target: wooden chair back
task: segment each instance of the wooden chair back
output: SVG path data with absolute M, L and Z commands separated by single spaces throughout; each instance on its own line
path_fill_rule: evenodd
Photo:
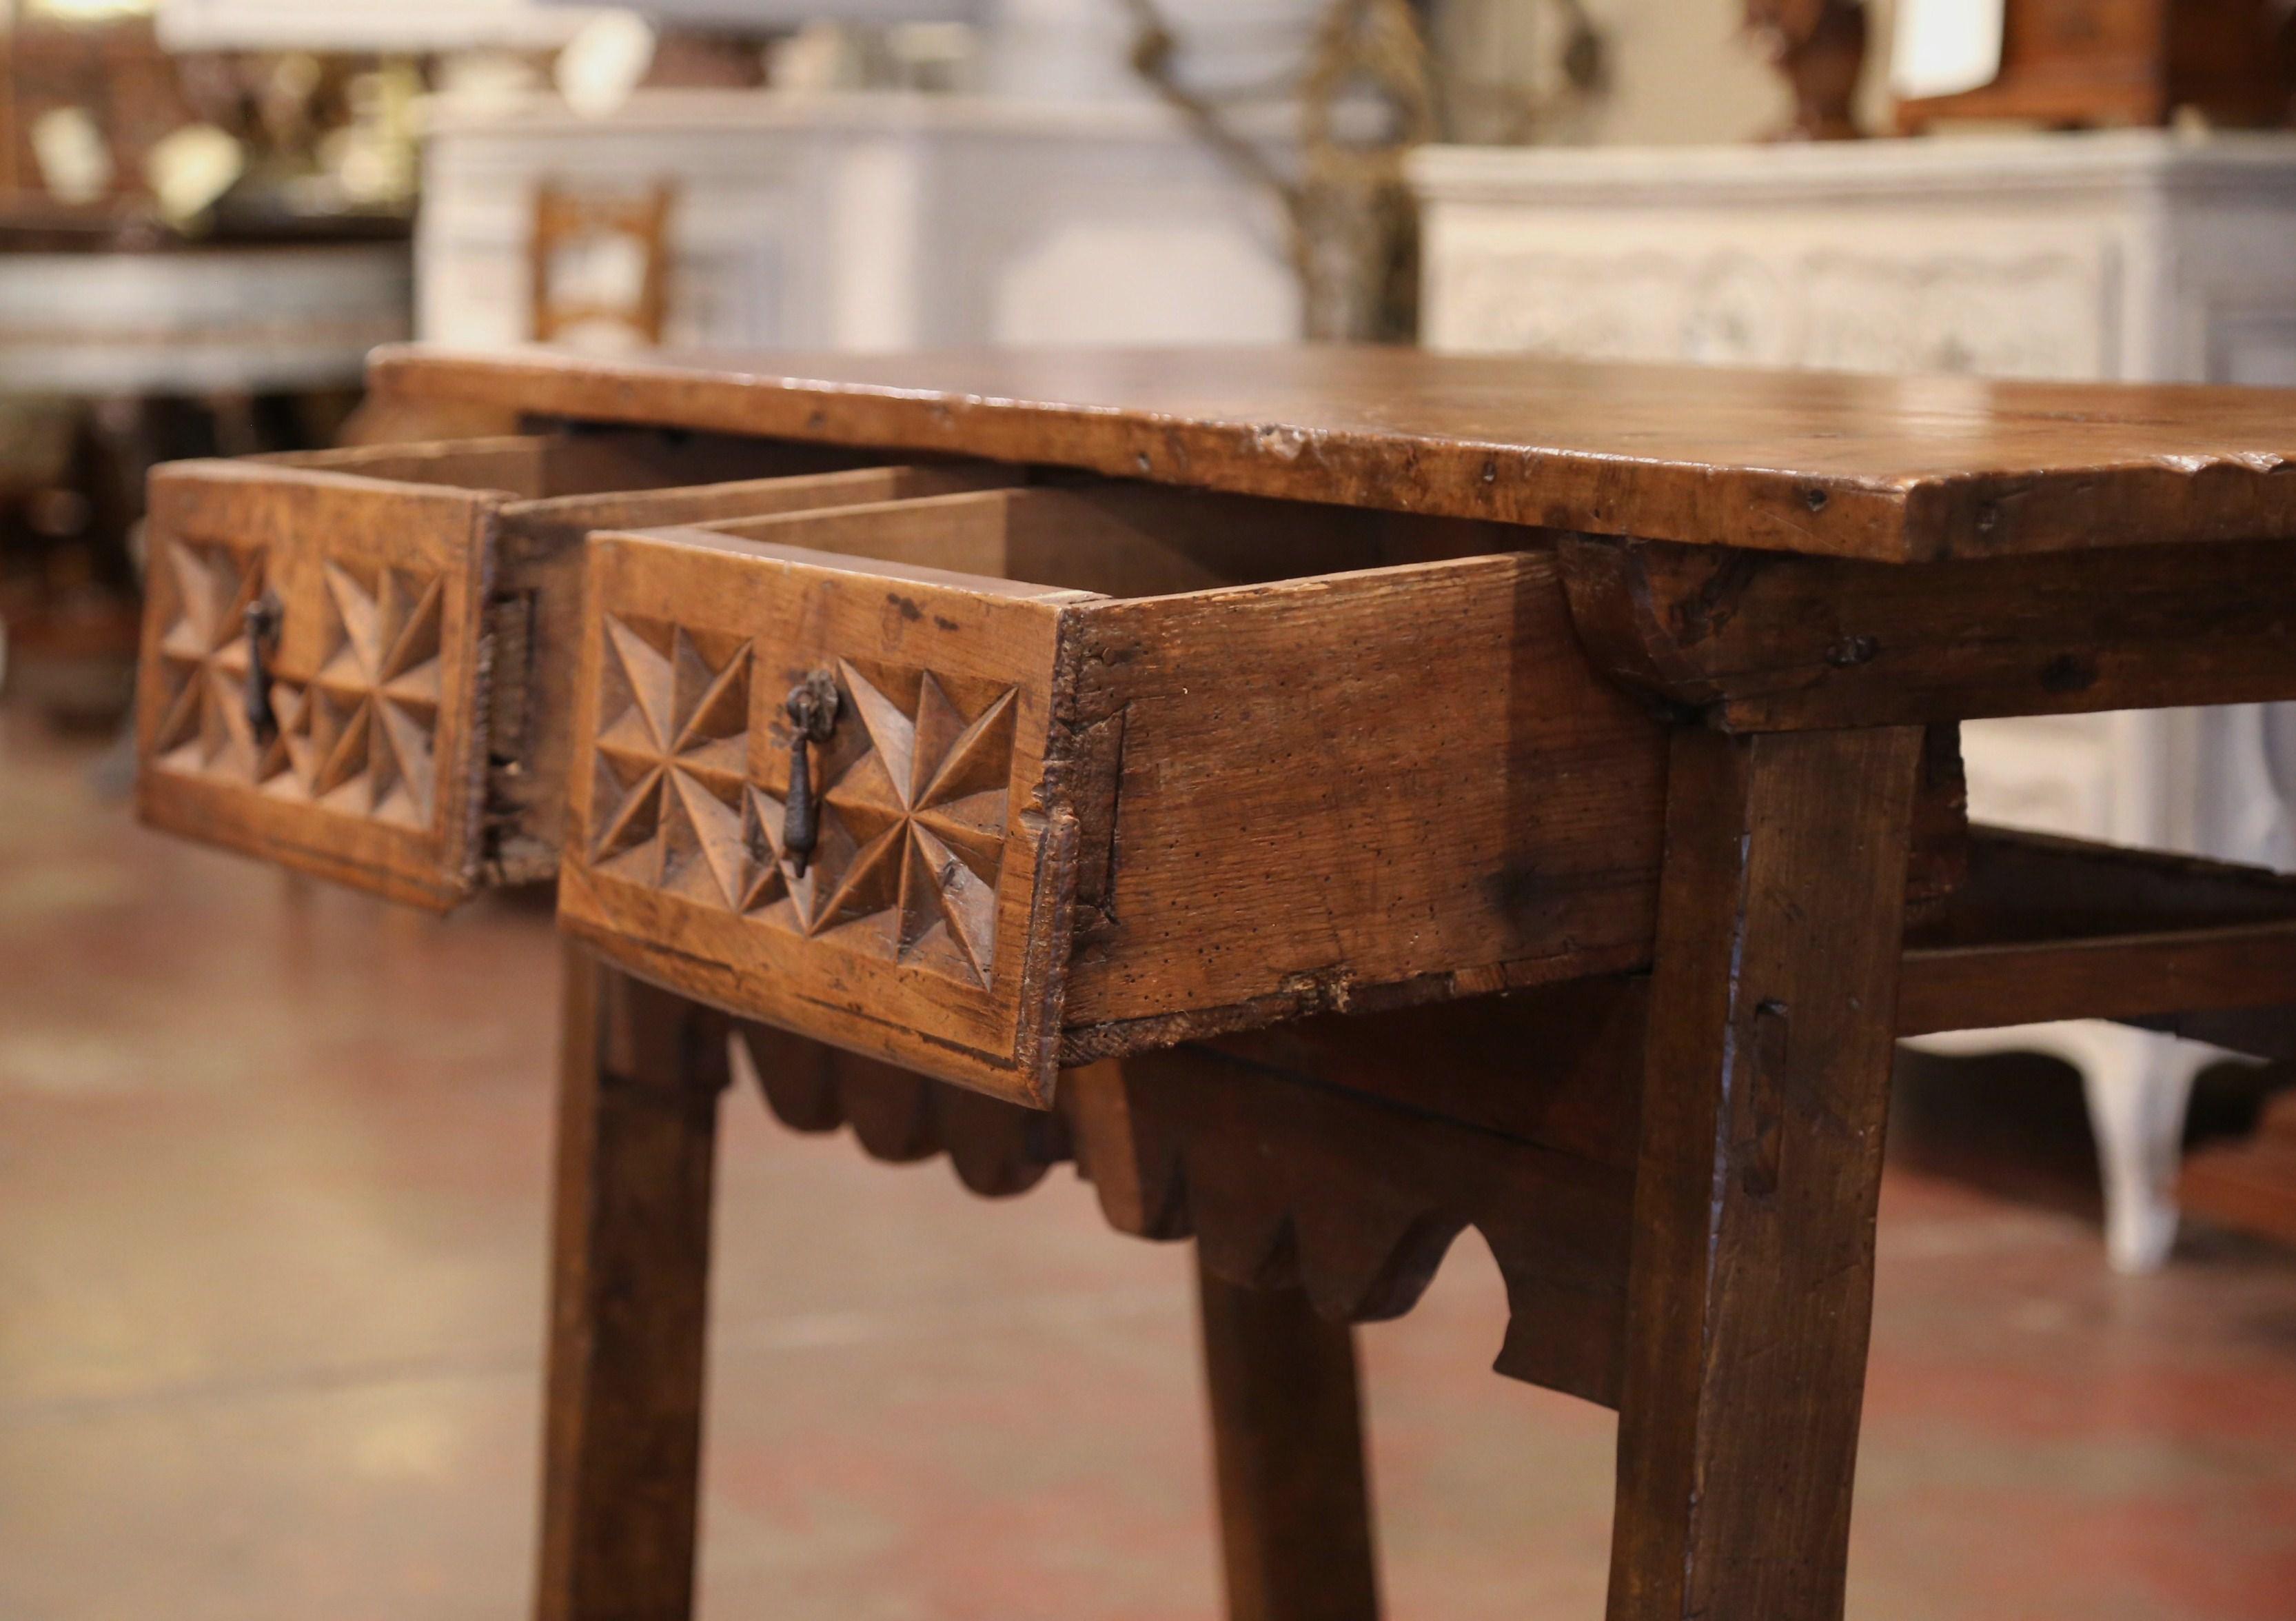
M 642 193 L 579 190 L 546 179 L 537 190 L 529 255 L 533 335 L 539 341 L 577 341 L 594 347 L 652 347 L 661 343 L 667 315 L 670 221 L 675 204 L 675 186 L 658 182 Z

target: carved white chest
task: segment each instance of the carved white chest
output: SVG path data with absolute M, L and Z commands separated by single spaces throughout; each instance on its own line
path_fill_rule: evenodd
M 2296 136 L 2128 131 L 2071 136 L 1936 138 L 1832 144 L 1666 149 L 1427 149 L 1412 174 L 1423 211 L 1423 341 L 1437 349 L 1909 373 L 2296 386 Z M 2246 707 L 1988 721 L 1964 728 L 1972 815 L 1991 822 L 2296 868 L 2296 712 Z M 2018 1044 L 2059 1052 L 2082 1067 L 2105 1153 L 2113 1256 L 2126 1267 L 2157 1262 L 2174 1233 L 2174 1207 L 2164 1200 L 2192 1069 L 2206 1050 L 2078 1024 L 1956 1038 L 1964 1049 Z

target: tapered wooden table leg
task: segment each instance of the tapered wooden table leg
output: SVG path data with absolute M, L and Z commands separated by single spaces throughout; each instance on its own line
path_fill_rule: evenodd
M 1212 1276 L 1198 1264 L 1201 1321 L 1230 1621 L 1374 1621 L 1380 1609 L 1352 1329 L 1317 1316 L 1301 1290 L 1242 1288 Z
M 566 953 L 562 1088 L 559 1110 L 541 1562 L 537 1611 L 542 1621 L 686 1621 L 693 1596 L 715 1135 L 719 1096 L 728 1077 L 727 1026 L 718 1015 L 612 971 L 570 944 Z
M 1850 1501 L 1871 1313 L 1874 1246 L 1918 729 L 1738 736 L 1685 730 L 1674 745 L 1637 1170 L 1610 1607 L 1611 1621 L 1837 1621 L 1842 1612 Z

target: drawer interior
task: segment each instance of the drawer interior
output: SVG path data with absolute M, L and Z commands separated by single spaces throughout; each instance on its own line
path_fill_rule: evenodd
M 828 514 L 767 514 L 707 523 L 717 533 L 750 541 L 1119 597 L 1161 596 L 1518 550 L 1536 533 L 1516 526 L 1210 493 L 1143 483 L 1071 480 L 941 495 Z
M 613 427 L 564 429 L 541 433 L 284 453 L 246 458 L 239 465 L 296 469 L 387 481 L 503 492 L 515 499 L 530 500 L 828 472 L 883 464 L 884 456 L 840 448 L 656 429 Z
M 1548 536 L 1530 529 L 1068 478 L 797 513 L 591 534 L 560 899 L 563 924 L 624 966 L 735 1011 L 1003 1096 L 1044 1104 L 1059 1068 L 1320 1012 L 1415 1005 L 1639 967 L 1649 962 L 1663 832 L 1668 725 L 1636 696 L 1603 679 L 1581 650 Z M 1957 757 L 1949 729 L 1924 780 L 1924 834 L 1948 858 L 1960 832 Z M 808 690 L 834 690 L 828 726 L 800 744 L 791 719 Z M 1949 860 L 1915 859 L 1908 893 L 1941 882 Z M 820 830 L 791 812 L 801 760 Z
M 1434 1000 L 1636 964 L 1648 947 L 1664 767 L 1663 728 L 1634 698 L 1603 683 L 1578 651 L 1551 552 L 1538 531 L 1114 482 L 1053 482 L 590 537 L 560 917 L 621 963 L 726 1007 L 1003 1095 L 1042 1103 L 1058 1066 L 1324 1008 Z M 832 726 L 800 748 L 788 710 L 812 682 L 834 687 Z M 824 806 L 805 866 L 791 861 L 798 760 Z
M 873 507 L 914 499 L 957 498 L 1010 482 L 1014 474 L 985 464 L 875 465 L 652 488 L 618 484 L 595 493 L 557 493 L 509 504 L 498 514 L 488 634 L 490 654 L 487 861 L 496 883 L 536 882 L 554 876 L 563 831 L 571 691 L 578 660 L 583 544 L 589 533 L 603 530 L 725 522 L 734 515 L 757 522 L 849 506 Z M 585 458 L 573 470 L 594 475 L 612 470 Z M 650 464 L 659 474 L 689 470 L 674 460 Z
M 1580 650 L 1548 535 L 1524 526 L 1274 500 L 957 460 L 889 465 L 871 452 L 644 429 L 581 430 L 171 466 L 154 478 L 138 798 L 147 821 L 405 899 L 448 907 L 485 885 L 558 875 L 568 926 L 632 968 L 726 1007 L 1007 1097 L 1046 1102 L 1057 1068 L 1324 1010 L 1404 1006 L 1638 967 L 1648 959 L 1662 827 L 1666 726 L 1635 696 L 1603 680 Z M 791 695 L 819 681 L 835 687 L 841 724 L 798 745 Z M 818 773 L 820 855 L 800 834 L 799 762 Z M 268 646 L 243 610 L 275 600 Z M 268 695 L 273 731 L 249 735 Z

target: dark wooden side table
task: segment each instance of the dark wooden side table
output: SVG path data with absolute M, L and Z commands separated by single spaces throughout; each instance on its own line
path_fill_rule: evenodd
M 430 906 L 554 872 L 570 935 L 540 1613 L 554 1621 L 675 1621 L 691 1607 L 714 1123 L 738 1038 L 781 1119 L 898 1161 L 945 1153 L 975 1192 L 1012 1195 L 1073 1160 L 1120 1231 L 1196 1241 L 1231 1614 L 1295 1621 L 1377 1613 L 1349 1323 L 1407 1311 L 1465 1225 L 1490 1240 L 1512 1307 L 1497 1370 L 1620 1410 L 1612 1620 L 1820 1621 L 1841 1615 L 1891 1042 L 1898 1034 L 2080 1016 L 2143 1022 L 2270 1056 L 2295 1050 L 2296 885 L 2252 870 L 1966 827 L 1955 725 L 1981 716 L 2296 698 L 2296 395 L 1816 376 L 1303 350 L 621 361 L 385 351 L 373 378 L 387 402 L 514 410 L 531 432 L 498 440 L 164 469 L 154 483 L 140 806 L 156 824 Z

